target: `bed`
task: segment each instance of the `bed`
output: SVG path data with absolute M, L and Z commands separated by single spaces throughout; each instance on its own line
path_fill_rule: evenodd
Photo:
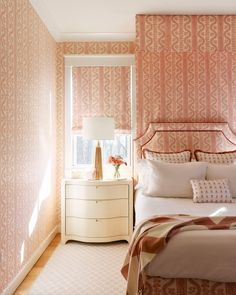
M 207 231 L 199 230 L 179 232 L 170 239 L 166 246 L 145 268 L 145 285 L 141 294 L 150 294 L 154 295 L 167 294 L 175 295 L 196 294 L 214 294 L 227 295 L 236 294 L 236 233 L 235 229 L 223 230 L 220 229 Z M 236 136 L 230 129 L 227 123 L 150 123 L 144 135 L 137 139 L 134 144 L 135 155 L 134 170 L 137 177 L 139 167 L 137 166 L 138 159 L 142 158 L 145 151 L 151 151 L 161 153 L 175 153 L 181 151 L 190 151 L 193 156 L 195 151 L 200 150 L 214 153 L 223 152 L 221 153 L 236 151 Z M 148 218 L 155 216 L 182 215 L 219 217 L 217 216 L 232 216 L 234 219 L 236 215 L 236 203 L 234 198 L 232 203 L 194 203 L 192 199 L 188 198 L 168 197 L 153 197 L 143 193 L 143 189 L 138 184 L 135 195 L 135 223 L 136 225 Z M 192 161 L 197 160 L 193 157 Z

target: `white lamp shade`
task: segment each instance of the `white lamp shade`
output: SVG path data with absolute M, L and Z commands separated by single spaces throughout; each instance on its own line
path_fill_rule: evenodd
M 110 140 L 114 139 L 114 118 L 106 117 L 86 117 L 84 118 L 83 119 L 83 136 L 85 139 L 94 140 Z

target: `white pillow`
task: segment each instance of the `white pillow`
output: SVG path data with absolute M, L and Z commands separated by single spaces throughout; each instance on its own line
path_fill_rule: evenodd
M 236 165 L 234 164 L 228 164 L 230 165 L 222 164 L 208 164 L 206 178 L 209 180 L 216 179 L 220 179 L 225 178 L 229 179 L 229 184 L 232 195 L 232 197 L 235 197 L 236 199 Z
M 141 159 L 143 160 L 139 160 L 137 166 L 137 170 L 138 182 L 135 188 L 135 189 L 144 188 L 147 182 L 148 174 L 148 164 L 146 159 Z
M 151 151 L 147 149 L 144 149 L 143 151 L 143 155 L 145 159 L 151 160 L 155 160 L 163 162 L 172 163 L 181 163 L 190 162 L 191 160 L 191 151 L 187 150 L 186 150 L 179 152 L 171 152 L 167 153 Z
M 201 162 L 192 162 L 176 164 L 177 163 L 166 163 L 148 160 L 147 159 L 148 174 L 146 180 L 146 184 L 143 190 L 144 193 L 151 196 L 164 197 L 175 197 L 192 198 L 193 195 L 190 180 L 193 179 L 205 179 L 206 173 L 207 163 Z
M 232 202 L 232 198 L 229 186 L 229 182 L 228 179 L 206 180 L 193 179 L 191 182 L 192 187 L 193 191 L 193 201 L 199 203 L 230 203 Z

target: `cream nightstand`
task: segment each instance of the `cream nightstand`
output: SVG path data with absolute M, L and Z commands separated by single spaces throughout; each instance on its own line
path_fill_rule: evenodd
M 61 207 L 61 239 L 62 243 L 66 243 L 69 240 L 74 240 L 86 242 L 107 242 L 119 240 L 130 240 L 133 230 L 133 183 L 131 179 L 123 180 L 94 180 L 64 179 L 62 182 Z

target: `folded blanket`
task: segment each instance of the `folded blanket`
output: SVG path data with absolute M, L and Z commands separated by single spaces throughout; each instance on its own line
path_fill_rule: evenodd
M 179 232 L 189 230 L 199 230 L 236 229 L 236 217 L 225 217 L 219 216 L 215 217 L 197 217 L 182 215 L 170 215 L 168 216 L 156 216 L 140 223 L 136 228 L 123 266 L 121 272 L 127 281 L 127 295 L 135 295 L 142 291 L 145 283 L 145 274 L 144 269 L 152 260 L 165 246 L 168 243 L 169 239 Z

